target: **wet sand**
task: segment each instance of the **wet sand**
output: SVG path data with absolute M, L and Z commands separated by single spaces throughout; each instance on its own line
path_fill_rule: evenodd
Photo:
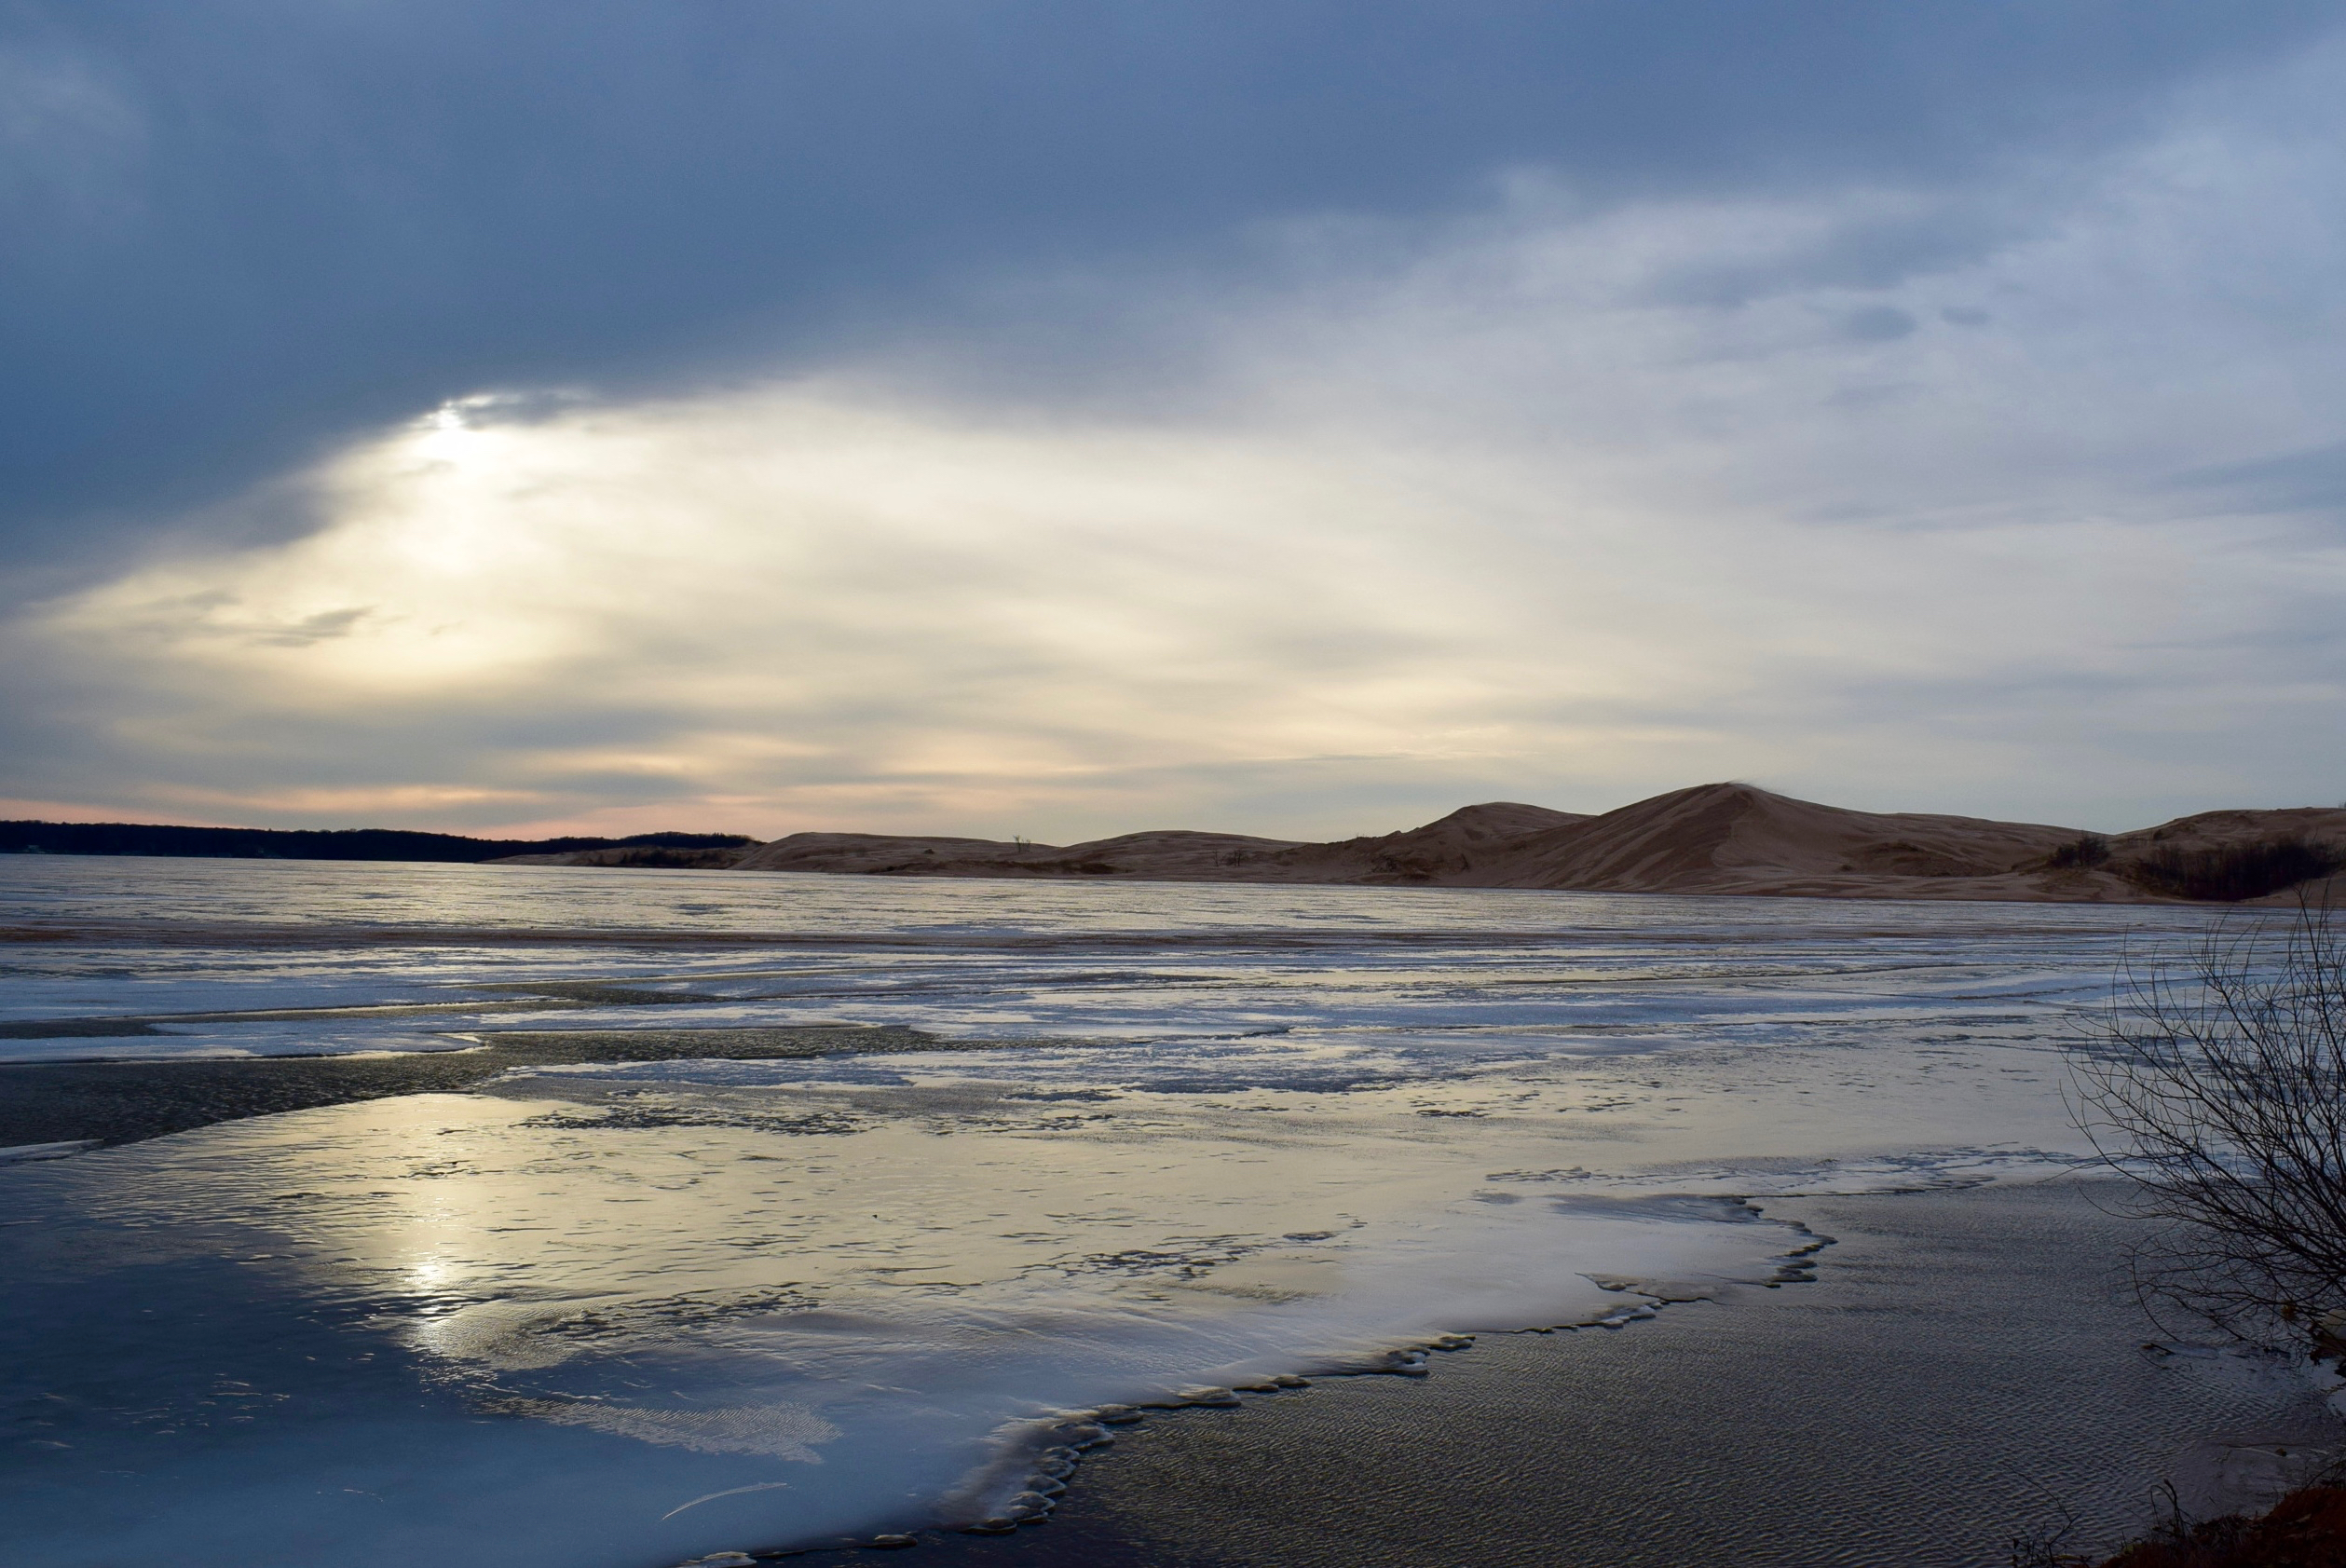
M 2299 1384 L 2236 1358 L 2157 1357 L 2141 1348 L 2158 1333 L 2125 1288 L 2117 1267 L 2129 1225 L 2099 1210 L 2084 1183 L 1769 1204 L 1841 1239 L 1824 1254 L 1816 1284 L 1677 1307 L 1617 1331 L 1493 1336 L 1441 1358 L 1430 1377 L 1325 1380 L 1306 1391 L 1248 1397 L 1244 1408 L 1155 1414 L 1083 1464 L 1052 1520 L 1007 1537 L 931 1536 L 916 1553 L 853 1552 L 829 1560 L 958 1564 L 967 1568 L 1391 1568 L 1742 1565 L 2000 1565 L 2012 1537 L 2076 1516 L 2071 1549 L 2113 1544 L 2150 1522 L 2156 1487 L 2192 1442 L 2225 1436 L 2340 1437 L 2340 1425 Z

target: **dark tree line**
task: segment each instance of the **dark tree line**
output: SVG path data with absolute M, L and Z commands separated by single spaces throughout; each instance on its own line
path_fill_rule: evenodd
M 2235 902 L 2263 896 L 2331 874 L 2346 866 L 2346 856 L 2329 845 L 2293 836 L 2192 850 L 2160 844 L 2118 859 L 2106 837 L 2089 834 L 2055 848 L 2039 865 L 2049 870 L 2106 868 L 2151 891 L 2196 900 Z
M 679 851 L 743 847 L 756 840 L 730 834 L 650 833 L 623 839 L 575 837 L 533 840 L 489 839 L 438 833 L 392 829 L 277 830 L 125 824 L 75 824 L 32 821 L 0 822 L 0 852 L 73 854 L 477 863 L 515 855 L 639 846 Z

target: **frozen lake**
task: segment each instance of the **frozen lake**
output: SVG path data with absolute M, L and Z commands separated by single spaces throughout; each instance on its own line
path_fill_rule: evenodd
M 1537 893 L 899 880 L 635 871 L 32 857 L 0 860 L 0 1061 L 137 1063 L 285 1054 L 462 1051 L 525 1032 L 540 1058 L 467 1091 L 357 1101 L 0 1168 L 0 1370 L 12 1434 L 0 1534 L 11 1560 L 77 1568 L 146 1558 L 239 1568 L 312 1564 L 621 1568 L 982 1518 L 1065 1465 L 1043 1457 L 1084 1412 L 1293 1373 L 1417 1366 L 1439 1335 L 1619 1319 L 1654 1296 L 1733 1295 L 1832 1266 L 1830 1249 L 1766 1212 L 1770 1196 L 1925 1189 L 2060 1172 L 2084 1153 L 2061 1103 L 2061 1047 L 2121 961 L 2203 928 L 2205 914 L 2160 908 L 1685 899 Z M 610 1061 L 613 1033 L 657 1031 L 666 1060 Z

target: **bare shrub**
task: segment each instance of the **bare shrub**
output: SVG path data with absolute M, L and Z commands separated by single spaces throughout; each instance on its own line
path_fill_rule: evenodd
M 2208 934 L 2187 960 L 2125 975 L 2109 1013 L 2073 1057 L 2073 1112 L 2105 1164 L 2133 1179 L 2133 1209 L 2158 1226 L 2134 1254 L 2136 1280 L 2149 1303 L 2168 1302 L 2242 1338 L 2269 1339 L 2291 1322 L 2335 1335 L 2346 1316 L 2346 934 L 2326 908 L 2305 907 L 2292 920 L 2230 925 Z
M 2010 1538 L 2005 1545 L 2008 1568 L 2094 1568 L 2095 1559 L 2072 1549 L 2072 1542 L 2080 1526 L 2075 1511 L 2064 1499 L 2052 1499 L 2053 1520 Z
M 2084 834 L 2078 839 L 2056 848 L 2047 856 L 2044 865 L 2051 869 L 2083 869 L 2100 866 L 2110 859 L 2110 851 L 2107 839 L 2100 835 Z

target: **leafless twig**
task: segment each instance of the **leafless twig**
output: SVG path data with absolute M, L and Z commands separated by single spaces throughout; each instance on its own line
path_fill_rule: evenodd
M 2167 1302 L 2244 1338 L 2270 1338 L 2281 1324 L 2299 1324 L 2335 1350 L 2346 1333 L 2346 936 L 2326 907 L 2306 906 L 2287 923 L 2226 924 L 2210 933 L 2187 961 L 2126 973 L 2111 1009 L 2073 1057 L 2073 1111 L 2105 1164 L 2133 1179 L 2135 1211 L 2159 1223 L 2156 1233 L 2135 1250 L 2135 1278 L 2148 1302 Z

